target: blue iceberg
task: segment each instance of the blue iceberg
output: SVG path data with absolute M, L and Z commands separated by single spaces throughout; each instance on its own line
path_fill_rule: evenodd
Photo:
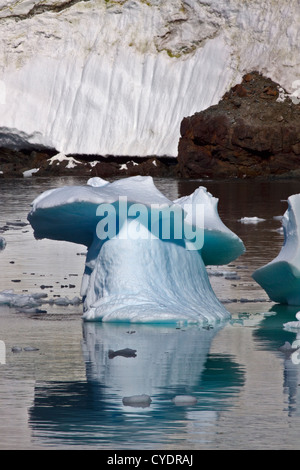
M 99 178 L 91 178 L 86 186 L 72 186 L 46 191 L 34 200 L 28 218 L 34 230 L 36 239 L 47 238 L 72 242 L 85 245 L 88 249 L 81 289 L 83 301 L 83 319 L 92 321 L 146 323 L 213 323 L 228 318 L 229 314 L 216 297 L 210 284 L 205 265 L 227 263 L 244 252 L 244 246 L 241 240 L 222 223 L 217 212 L 217 201 L 202 187 L 186 199 L 169 200 L 156 188 L 151 177 L 136 176 L 119 180 L 109 183 Z
M 300 194 L 296 194 L 288 197 L 288 208 L 282 218 L 282 224 L 284 235 L 284 241 L 280 253 L 269 263 L 256 270 L 252 275 L 254 279 L 267 293 L 271 300 L 278 303 L 292 305 L 300 305 L 300 221 Z

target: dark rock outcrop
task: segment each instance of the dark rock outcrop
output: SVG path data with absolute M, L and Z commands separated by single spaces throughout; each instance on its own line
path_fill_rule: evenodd
M 177 159 L 166 157 L 122 157 L 112 156 L 70 155 L 60 158 L 55 150 L 14 150 L 6 148 L 0 148 L 0 178 L 17 178 L 25 176 L 24 172 L 32 173 L 31 177 L 74 176 L 78 176 L 87 178 L 98 176 L 104 179 L 106 178 L 125 177 L 140 175 L 145 176 L 162 177 L 177 176 Z
M 230 91 L 226 93 L 218 104 L 184 119 L 181 124 L 181 136 L 178 148 L 178 163 L 181 176 L 185 178 L 200 178 L 204 177 L 215 178 L 237 178 L 300 174 L 300 104 L 296 104 L 287 96 L 284 101 L 279 99 L 280 85 L 256 72 L 252 72 L 244 76 L 241 84 L 234 86 Z

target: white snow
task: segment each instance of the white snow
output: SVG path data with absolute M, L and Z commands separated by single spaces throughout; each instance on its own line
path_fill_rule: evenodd
M 267 264 L 256 270 L 253 274 L 253 278 L 265 289 L 271 300 L 292 305 L 300 305 L 300 237 L 300 194 L 296 194 L 288 197 L 288 208 L 281 220 L 284 233 L 284 241 L 280 252 L 277 257 Z
M 36 198 L 28 218 L 34 230 L 35 237 L 69 241 L 86 245 L 88 249 L 81 289 L 84 305 L 84 320 L 100 320 L 104 322 L 169 323 L 183 322 L 198 323 L 213 323 L 228 318 L 229 314 L 216 297 L 211 287 L 202 257 L 202 244 L 198 245 L 195 240 L 195 249 L 190 249 L 191 241 L 187 236 L 186 226 L 194 229 L 192 233 L 196 240 L 199 232 L 204 238 L 204 246 L 205 258 L 210 261 L 214 260 L 219 265 L 224 258 L 233 260 L 244 251 L 244 246 L 240 239 L 223 224 L 217 213 L 216 202 L 210 194 L 203 188 L 201 201 L 191 195 L 187 200 L 190 204 L 195 199 L 194 206 L 198 210 L 197 203 L 206 209 L 203 226 L 187 217 L 193 213 L 183 200 L 171 202 L 156 188 L 151 177 L 136 176 L 107 183 L 101 179 L 89 179 L 87 186 L 70 186 L 47 191 Z M 108 233 L 116 218 L 121 225 L 106 239 L 98 235 L 104 219 Z M 157 231 L 157 224 L 170 221 L 170 233 L 168 237 L 163 237 L 163 230 Z M 179 237 L 175 234 L 185 216 L 187 219 Z M 181 218 L 168 219 L 171 210 L 175 211 Z M 158 214 L 160 219 L 153 219 Z M 141 214 L 147 217 L 142 219 Z M 123 214 L 124 207 L 127 212 Z
M 176 156 L 182 118 L 217 103 L 229 87 L 239 82 L 243 74 L 252 70 L 261 71 L 276 81 L 290 93 L 294 93 L 292 85 L 300 76 L 299 49 L 299 32 L 300 12 L 297 0 L 284 0 L 280 2 L 255 0 L 187 0 L 183 2 L 179 0 L 89 0 L 69 4 L 63 0 L 47 0 L 41 3 L 36 0 L 0 0 L 0 107 L 0 145 L 23 147 L 27 143 L 51 147 L 65 154 L 89 154 L 138 156 L 153 155 Z M 61 11 L 49 11 L 50 6 L 61 6 Z
M 81 164 L 82 163 L 72 157 L 68 157 L 64 154 L 62 153 L 58 153 L 60 154 L 55 155 L 49 159 L 48 160 L 49 164 L 51 165 L 55 164 L 58 165 L 58 164 L 63 162 L 66 161 L 68 162 L 66 166 L 66 168 L 74 168 L 79 164 Z

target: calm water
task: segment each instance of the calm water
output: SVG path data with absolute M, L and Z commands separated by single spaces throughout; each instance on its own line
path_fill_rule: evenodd
M 83 324 L 81 318 L 81 306 L 57 306 L 51 301 L 79 295 L 86 248 L 66 243 L 34 240 L 30 226 L 24 225 L 32 200 L 44 190 L 68 184 L 85 183 L 85 180 L 70 178 L 50 179 L 0 180 L 0 229 L 7 242 L 6 249 L 0 252 L 0 290 L 13 289 L 17 294 L 47 293 L 41 313 L 31 313 L 8 307 L 0 306 L 0 346 L 6 345 L 6 353 L 0 351 L 0 449 L 174 449 L 299 449 L 300 409 L 300 367 L 277 349 L 286 341 L 293 342 L 297 335 L 283 329 L 283 323 L 293 319 L 297 308 L 279 306 L 269 301 L 265 293 L 251 278 L 251 272 L 277 256 L 282 243 L 280 224 L 275 218 L 286 211 L 288 195 L 300 192 L 300 181 L 257 182 L 241 181 L 228 182 L 156 180 L 157 186 L 171 199 L 190 193 L 201 184 L 220 199 L 219 212 L 224 222 L 243 239 L 248 252 L 228 266 L 208 268 L 213 289 L 232 314 L 232 320 L 217 328 L 206 330 L 200 327 L 180 328 L 159 326 Z M 124 406 L 122 401 L 124 397 L 143 393 L 151 395 L 151 406 L 143 408 Z M 180 393 L 197 397 L 197 404 L 180 406 L 174 405 L 172 398 Z M 136 357 L 108 357 L 108 350 L 136 349 Z M 244 225 L 238 220 L 245 216 L 257 216 L 266 220 L 258 224 Z M 12 346 L 35 347 L 36 351 L 11 352 Z

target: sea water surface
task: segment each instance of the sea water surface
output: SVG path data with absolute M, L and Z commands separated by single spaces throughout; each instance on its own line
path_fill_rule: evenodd
M 0 252 L 0 291 L 13 289 L 16 294 L 45 294 L 39 312 L 4 306 L 0 306 L 0 449 L 164 449 L 175 450 L 192 449 L 299 449 L 300 409 L 300 365 L 297 357 L 284 354 L 279 348 L 287 341 L 293 343 L 297 334 L 284 330 L 283 323 L 293 320 L 298 308 L 277 305 L 270 301 L 264 291 L 252 279 L 251 272 L 274 258 L 280 250 L 283 238 L 278 218 L 287 208 L 287 196 L 300 192 L 300 180 L 255 181 L 239 180 L 227 182 L 156 179 L 155 183 L 164 194 L 172 199 L 189 194 L 200 185 L 206 186 L 213 195 L 219 198 L 219 212 L 223 222 L 243 239 L 247 252 L 229 265 L 208 267 L 211 283 L 217 295 L 233 316 L 231 320 L 215 328 L 112 324 L 82 323 L 82 305 L 56 305 L 58 299 L 71 299 L 79 295 L 86 251 L 85 247 L 48 240 L 35 240 L 27 218 L 32 200 L 44 190 L 66 185 L 87 183 L 84 178 L 64 178 L 34 178 L 0 181 L 0 234 L 7 240 L 6 248 Z M 149 406 L 141 407 L 123 405 L 123 398 L 147 393 L 153 399 Z M 173 400 L 178 394 L 196 397 L 196 403 L 176 405 Z M 118 350 L 129 348 L 137 351 L 132 357 L 110 356 L 109 350 Z M 244 224 L 239 219 L 255 216 L 264 220 L 255 224 Z M 18 352 L 11 351 L 15 346 L 22 349 Z

